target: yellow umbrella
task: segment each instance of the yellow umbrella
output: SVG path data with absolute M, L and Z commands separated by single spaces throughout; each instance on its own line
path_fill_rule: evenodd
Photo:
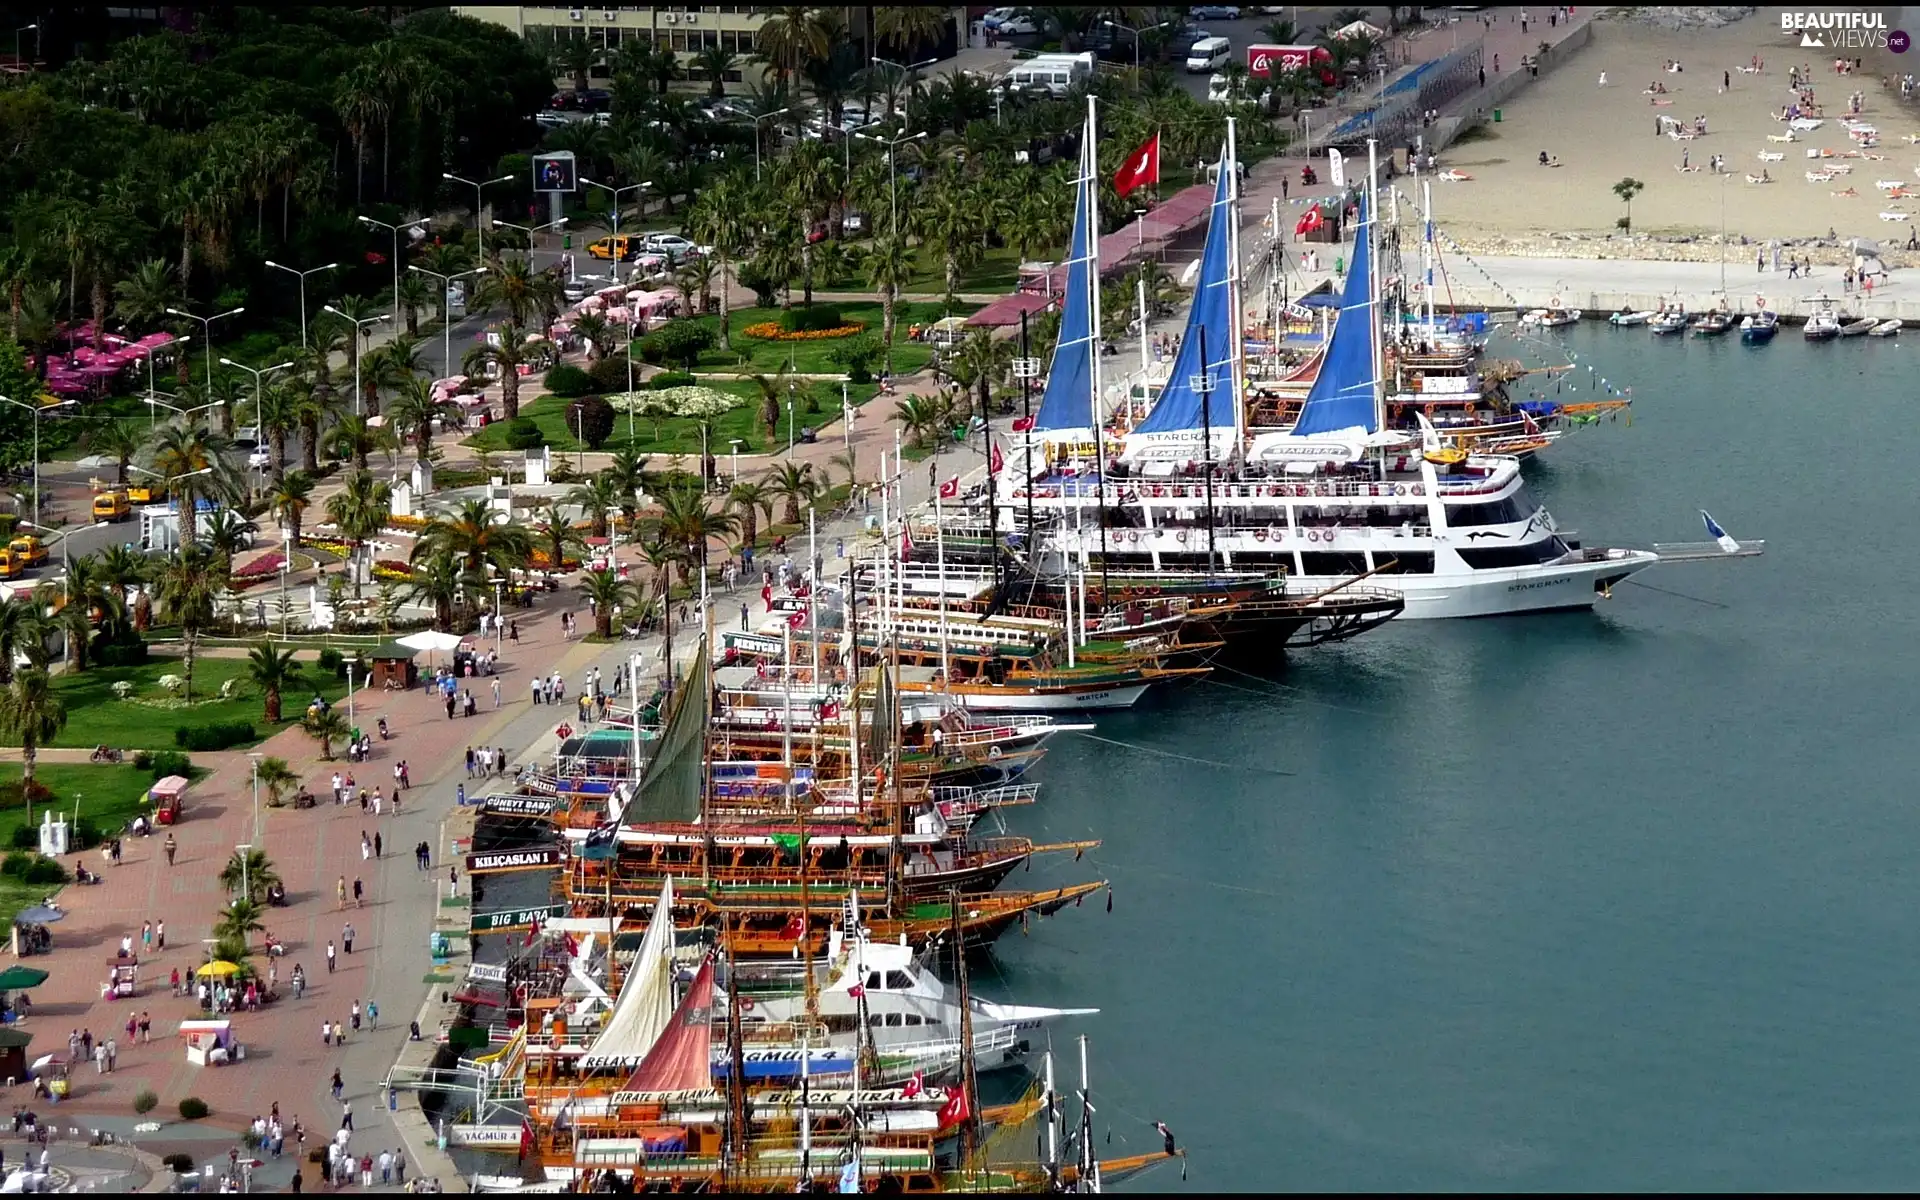
M 199 977 L 222 976 L 230 976 L 239 972 L 241 968 L 238 964 L 229 961 L 217 960 L 208 963 L 198 969 L 196 973 Z

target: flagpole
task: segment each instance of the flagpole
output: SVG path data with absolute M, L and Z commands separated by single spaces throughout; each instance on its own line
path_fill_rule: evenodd
M 941 495 L 945 488 L 945 484 L 938 484 L 935 489 L 934 502 L 936 525 L 936 545 L 938 584 L 940 590 L 939 603 L 941 670 L 941 682 L 944 689 L 950 677 L 949 645 L 947 617 L 946 568 L 944 554 L 944 527 L 942 519 Z
M 1107 591 L 1107 521 L 1105 508 L 1104 453 L 1101 405 L 1102 378 L 1101 363 L 1103 337 L 1101 308 L 1096 183 L 1090 176 L 1097 170 L 1097 136 L 1096 97 L 1089 95 L 1088 100 L 1087 124 L 1089 185 L 1085 192 L 1088 215 L 1088 248 L 1091 260 L 1087 274 L 1093 339 L 1090 348 L 1090 411 L 1096 487 L 1096 515 L 1099 527 L 1101 559 L 1101 590 L 1103 601 Z M 1085 555 L 1082 551 L 1082 567 L 1084 571 Z M 1081 615 L 1084 624 L 1084 606 Z

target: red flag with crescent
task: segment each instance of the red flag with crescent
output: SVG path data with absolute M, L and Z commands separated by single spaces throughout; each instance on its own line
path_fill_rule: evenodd
M 1160 138 L 1157 134 L 1126 157 L 1116 173 L 1114 179 L 1116 194 L 1123 198 L 1138 188 L 1151 183 L 1158 183 L 1160 178 Z
M 989 472 L 993 475 L 1000 473 L 1004 466 L 1004 457 L 996 441 L 990 444 Z

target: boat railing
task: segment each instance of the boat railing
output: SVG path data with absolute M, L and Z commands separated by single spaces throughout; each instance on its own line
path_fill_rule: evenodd
M 1033 783 L 1019 783 L 987 788 L 977 788 L 955 785 L 935 785 L 931 790 L 931 798 L 936 804 L 950 805 L 961 811 L 976 812 L 1002 805 L 1030 804 L 1035 801 L 1040 785 Z

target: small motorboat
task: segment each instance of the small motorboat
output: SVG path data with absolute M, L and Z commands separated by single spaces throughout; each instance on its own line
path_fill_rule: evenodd
M 1611 315 L 1608 319 L 1610 324 L 1619 327 L 1632 327 L 1645 325 L 1657 315 L 1657 310 L 1649 310 L 1631 311 L 1624 309 Z
M 1778 330 L 1778 314 L 1770 310 L 1764 309 L 1743 318 L 1740 324 L 1741 338 L 1744 343 L 1757 345 L 1770 342 Z
M 1873 330 L 1879 322 L 1871 318 L 1860 318 L 1840 324 L 1839 336 L 1843 338 L 1862 336 L 1867 334 Z
M 1902 320 L 1895 318 L 1880 321 L 1873 328 L 1868 331 L 1868 336 L 1879 337 L 1888 337 L 1895 336 L 1902 326 Z
M 1550 307 L 1530 311 L 1520 318 L 1520 325 L 1541 328 L 1555 328 L 1569 326 L 1577 323 L 1582 315 L 1582 310 Z
M 1716 309 L 1694 319 L 1689 327 L 1693 335 L 1699 337 L 1719 336 L 1729 331 L 1735 323 L 1735 319 L 1730 313 Z
M 1811 341 L 1828 340 L 1836 338 L 1840 335 L 1841 325 L 1837 316 L 1830 308 L 1819 308 L 1810 313 L 1803 330 L 1804 339 Z
M 1662 311 L 1649 321 L 1648 326 L 1652 333 L 1659 335 L 1682 333 L 1687 327 L 1688 321 L 1686 313 L 1681 308 Z

